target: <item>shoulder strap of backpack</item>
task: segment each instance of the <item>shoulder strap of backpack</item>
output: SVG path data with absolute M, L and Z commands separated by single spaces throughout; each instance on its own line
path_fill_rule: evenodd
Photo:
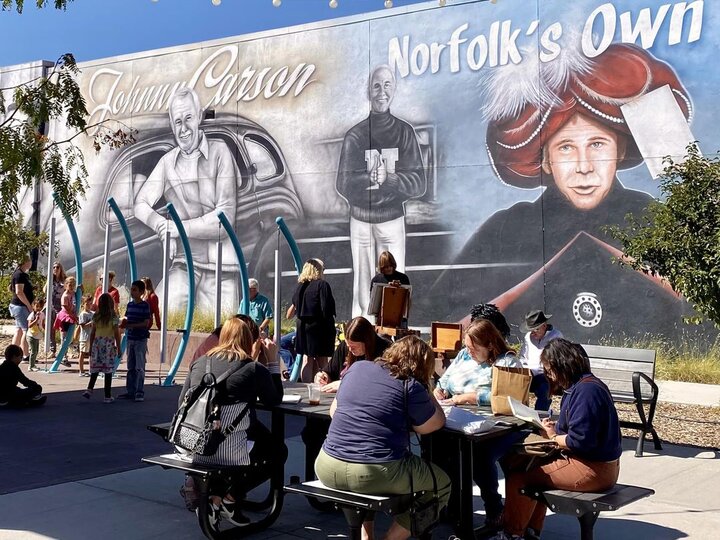
M 231 423 L 223 430 L 223 434 L 226 436 L 234 432 L 238 425 L 242 422 L 243 418 L 247 415 L 250 407 L 250 403 L 246 403 L 245 407 L 241 411 Z

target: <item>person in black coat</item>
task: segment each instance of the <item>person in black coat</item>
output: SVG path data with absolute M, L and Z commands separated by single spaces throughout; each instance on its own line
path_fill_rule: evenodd
M 211 486 L 214 509 L 236 525 L 246 523 L 247 519 L 240 512 L 235 501 L 244 499 L 246 492 L 268 479 L 272 467 L 282 466 L 287 457 L 287 449 L 283 441 L 278 439 L 257 418 L 254 405 L 258 400 L 268 407 L 282 403 L 283 391 L 276 345 L 269 340 L 254 340 L 249 325 L 238 317 L 234 317 L 225 322 L 220 333 L 218 345 L 192 363 L 179 398 L 179 404 L 182 404 L 186 393 L 200 384 L 209 365 L 210 371 L 217 379 L 230 369 L 232 373 L 218 385 L 218 397 L 215 402 L 221 406 L 221 420 L 223 429 L 235 421 L 247 405 L 248 411 L 235 430 L 223 441 L 214 455 L 210 456 L 193 455 L 193 463 L 213 465 L 250 467 L 242 484 L 232 483 L 229 478 L 218 478 L 215 484 Z M 258 361 L 253 360 L 252 354 L 257 352 L 259 346 L 262 350 Z M 254 443 L 248 451 L 248 441 Z
M 298 280 L 298 285 L 293 295 L 292 304 L 288 309 L 286 315 L 288 319 L 297 316 L 296 334 L 296 352 L 303 355 L 303 361 L 300 378 L 302 382 L 312 382 L 315 375 L 318 371 L 326 368 L 329 357 L 333 354 L 335 343 L 335 302 L 330 285 L 324 279 L 324 265 L 321 260 L 312 258 L 306 261 Z

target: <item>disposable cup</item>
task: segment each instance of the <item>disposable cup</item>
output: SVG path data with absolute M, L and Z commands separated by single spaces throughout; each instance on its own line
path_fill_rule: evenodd
M 308 384 L 308 400 L 310 405 L 319 405 L 320 403 L 321 389 L 321 385 L 316 383 Z

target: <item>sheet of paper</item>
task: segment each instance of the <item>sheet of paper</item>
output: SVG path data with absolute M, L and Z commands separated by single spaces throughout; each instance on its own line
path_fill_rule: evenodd
M 621 106 L 622 113 L 637 145 L 653 178 L 657 178 L 664 170 L 663 160 L 666 156 L 670 156 L 677 162 L 682 162 L 687 152 L 687 145 L 696 140 L 691 131 L 687 121 L 674 96 L 670 87 L 667 85 L 649 92 L 641 97 Z
M 446 418 L 446 428 L 456 431 L 460 431 L 469 434 L 480 433 L 492 429 L 495 425 L 495 421 L 482 414 L 478 414 L 466 409 L 454 406 L 444 406 L 443 408 Z
M 284 394 L 282 399 L 282 403 L 298 403 L 301 401 L 302 397 L 301 395 L 293 394 Z
M 514 416 L 527 422 L 531 423 L 536 426 L 544 429 L 541 420 L 537 411 L 525 405 L 519 401 L 513 398 L 508 396 L 508 399 L 510 407 Z

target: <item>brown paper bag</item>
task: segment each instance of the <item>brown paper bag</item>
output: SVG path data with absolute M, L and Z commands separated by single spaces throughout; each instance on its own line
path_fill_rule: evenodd
M 529 403 L 529 390 L 532 378 L 531 370 L 524 368 L 517 368 L 493 366 L 492 371 L 491 402 L 491 407 L 494 414 L 499 415 L 513 415 L 506 397 L 510 396 L 526 405 Z

